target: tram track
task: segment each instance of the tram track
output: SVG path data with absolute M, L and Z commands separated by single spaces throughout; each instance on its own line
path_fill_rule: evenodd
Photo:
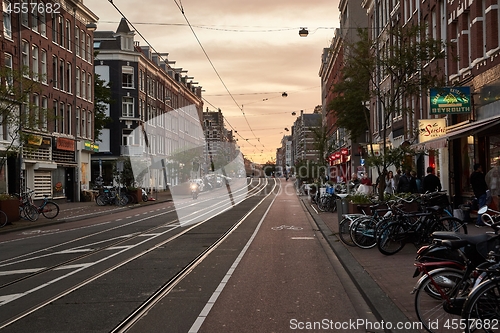
M 215 216 L 231 209 L 231 205 L 222 206 L 215 203 L 191 213 L 194 214 L 210 214 L 203 221 L 189 225 L 182 225 L 176 218 L 164 223 L 139 232 L 119 237 L 115 240 L 91 251 L 31 273 L 9 282 L 0 285 L 0 293 L 4 290 L 26 281 L 37 279 L 44 275 L 72 265 L 78 266 L 80 263 L 112 249 L 124 248 L 113 255 L 118 257 L 129 250 L 131 246 L 126 244 L 134 240 L 141 240 L 135 246 L 139 249 L 147 242 L 152 243 L 147 248 L 132 255 L 128 255 L 116 263 L 55 294 L 15 315 L 3 321 L 0 325 L 0 329 L 7 327 L 69 294 L 130 263 L 170 243 L 197 228 Z M 167 293 L 220 244 L 239 226 L 250 213 L 233 224 L 210 246 L 192 260 L 145 301 L 139 309 L 146 309 L 154 305 L 157 300 Z M 27 255 L 16 259 L 26 262 L 48 255 L 43 252 L 53 252 L 63 245 L 67 246 L 73 243 L 92 239 L 92 236 L 101 235 L 112 230 L 116 230 L 120 227 L 116 226 L 99 232 L 83 236 L 78 239 L 42 249 L 32 254 L 41 254 L 40 256 L 31 258 Z M 232 193 L 236 197 L 241 194 L 241 203 L 259 195 L 270 186 L 267 181 L 261 181 L 255 186 L 250 186 L 248 192 L 238 194 Z M 124 322 L 118 325 L 116 329 L 120 330 L 139 318 L 142 310 L 137 309 Z M 78 274 L 89 266 L 81 264 L 83 266 L 59 277 L 63 279 Z M 0 270 L 16 262 L 4 260 L 0 264 Z M 138 223 L 153 218 L 153 216 L 147 216 L 128 224 Z M 154 218 L 175 212 L 175 210 L 154 214 Z M 94 265 L 102 263 L 105 259 L 96 260 Z M 275 183 L 271 190 L 264 198 L 274 191 Z M 251 211 L 263 202 L 263 198 Z M 4 300 L 0 306 L 10 303 Z M 218 214 L 213 214 L 214 209 L 218 210 Z M 178 210 L 185 207 L 177 207 Z

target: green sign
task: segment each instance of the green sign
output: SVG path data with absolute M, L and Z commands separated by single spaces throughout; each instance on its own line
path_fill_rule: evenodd
M 430 114 L 456 114 L 471 113 L 471 95 L 469 86 L 462 86 L 458 87 L 430 88 Z

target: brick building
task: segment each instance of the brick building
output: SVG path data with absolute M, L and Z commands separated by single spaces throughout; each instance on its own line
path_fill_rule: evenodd
M 81 187 L 88 186 L 90 178 L 90 160 L 93 142 L 93 33 L 98 17 L 79 0 L 64 0 L 57 2 L 45 1 L 17 1 L 3 0 L 1 21 L 3 29 L 0 46 L 1 52 L 0 67 L 19 72 L 24 71 L 26 77 L 37 82 L 39 88 L 27 96 L 27 103 L 18 106 L 20 124 L 7 123 L 3 120 L 0 132 L 0 151 L 5 152 L 12 139 L 9 134 L 13 126 L 18 126 L 22 133 L 29 136 L 29 140 L 18 141 L 14 138 L 19 149 L 19 155 L 8 159 L 6 168 L 1 173 L 2 192 L 19 192 L 27 187 L 35 190 L 37 198 L 46 195 L 78 201 Z M 13 3 L 18 3 L 20 9 L 17 13 Z M 32 123 L 25 123 L 28 118 L 37 120 Z

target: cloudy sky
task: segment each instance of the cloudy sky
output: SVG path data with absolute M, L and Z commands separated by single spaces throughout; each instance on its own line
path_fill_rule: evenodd
M 187 74 L 202 86 L 205 107 L 214 110 L 221 109 L 227 121 L 237 133 L 238 143 L 246 157 L 256 162 L 263 163 L 274 157 L 281 140 L 296 118 L 292 112 L 299 114 L 301 109 L 310 114 L 321 101 L 319 70 L 323 48 L 328 47 L 338 24 L 338 1 L 320 0 L 310 1 L 300 0 L 162 0 L 113 0 L 114 7 L 108 0 L 84 0 L 84 4 L 99 17 L 98 30 L 115 31 L 121 16 L 118 10 L 133 24 L 132 30 L 137 31 L 136 40 L 145 45 L 138 32 L 159 52 L 169 53 L 168 59 L 177 63 L 173 67 L 189 70 Z M 309 32 L 307 39 L 298 36 L 299 27 L 307 27 Z M 282 92 L 287 92 L 288 97 L 282 98 Z

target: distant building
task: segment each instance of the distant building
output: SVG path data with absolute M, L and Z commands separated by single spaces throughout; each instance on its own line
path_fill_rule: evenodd
M 300 161 L 313 161 L 318 162 L 320 158 L 318 155 L 319 153 L 316 146 L 316 138 L 313 130 L 321 128 L 322 122 L 322 117 L 320 113 L 305 114 L 301 109 L 300 115 L 294 123 L 292 133 L 292 141 L 294 165 Z
M 131 31 L 125 19 L 122 19 L 116 31 L 95 31 L 95 47 L 98 52 L 95 65 L 95 72 L 106 82 L 111 82 L 112 100 L 115 102 L 109 105 L 108 115 L 114 120 L 103 130 L 99 140 L 99 152 L 92 157 L 92 179 L 102 176 L 105 183 L 113 183 L 113 169 L 118 160 L 129 157 L 142 159 L 147 168 L 137 181 L 139 186 L 162 189 L 167 187 L 167 183 L 174 185 L 188 177 L 189 173 L 181 175 L 179 168 L 192 169 L 176 157 L 191 149 L 204 146 L 202 117 L 203 105 L 200 86 L 196 86 L 181 68 L 172 68 L 165 54 L 159 54 L 153 51 L 151 47 L 141 46 L 134 42 L 135 33 Z

